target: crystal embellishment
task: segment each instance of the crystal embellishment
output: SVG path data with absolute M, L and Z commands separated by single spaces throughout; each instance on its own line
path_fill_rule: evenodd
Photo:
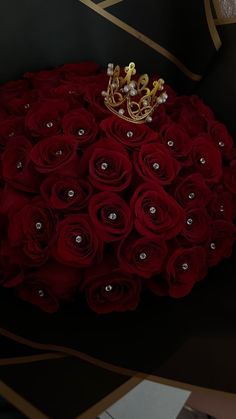
M 43 298 L 45 294 L 43 290 L 41 289 L 39 289 L 38 292 L 39 297 L 42 298 Z
M 171 140 L 170 139 L 167 143 L 167 144 L 169 147 L 173 147 L 174 146 L 174 142 Z
M 104 162 L 101 164 L 101 169 L 104 170 L 106 170 L 108 167 L 108 163 Z
M 191 226 L 193 223 L 193 219 L 192 218 L 188 218 L 187 221 L 187 225 Z
M 182 265 L 182 269 L 185 271 L 188 270 L 189 266 L 187 263 L 183 263 Z
M 52 128 L 53 126 L 53 122 L 50 122 L 46 123 L 47 128 Z
M 145 252 L 141 252 L 143 253 L 140 253 L 139 257 L 141 260 L 145 260 L 147 258 L 147 254 Z
M 154 206 L 151 206 L 149 210 L 149 211 L 151 214 L 155 214 L 157 210 Z
M 210 247 L 213 251 L 214 250 L 216 249 L 216 245 L 213 241 L 210 245 Z
M 115 213 L 110 213 L 108 217 L 109 219 L 113 221 L 117 219 L 117 214 Z
M 81 129 L 78 130 L 78 135 L 81 136 L 85 134 L 85 130 L 81 128 Z
M 160 165 L 156 162 L 154 162 L 152 166 L 154 170 L 158 170 L 160 167 Z
M 21 161 L 18 161 L 16 165 L 17 170 L 18 169 L 20 169 L 24 166 L 23 165 Z
M 200 158 L 200 163 L 203 165 L 205 165 L 206 162 L 205 158 L 201 157 L 203 158 Z
M 79 235 L 77 235 L 75 239 L 77 244 L 80 244 L 82 241 L 82 237 Z
M 127 135 L 128 138 L 132 138 L 134 134 L 132 131 L 128 131 L 126 135 Z
M 41 230 L 42 228 L 42 223 L 40 222 L 36 222 L 35 226 L 37 230 Z
M 69 190 L 68 193 L 68 197 L 72 198 L 72 196 L 73 198 L 75 194 L 74 190 Z
M 107 292 L 111 292 L 113 288 L 111 285 L 107 285 L 106 287 L 105 285 L 105 291 Z
M 191 192 L 188 196 L 189 199 L 191 200 L 195 198 L 195 193 L 193 192 Z

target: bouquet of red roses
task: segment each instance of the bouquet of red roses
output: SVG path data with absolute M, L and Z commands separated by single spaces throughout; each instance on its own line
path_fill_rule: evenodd
M 211 110 L 196 96 L 178 96 L 167 86 L 169 101 L 157 108 L 150 124 L 133 124 L 111 114 L 105 106 L 101 93 L 107 85 L 107 75 L 93 62 L 69 64 L 53 70 L 25 74 L 21 80 L 8 82 L 0 87 L 0 151 L 1 155 L 0 224 L 1 231 L 0 266 L 1 270 L 0 285 L 15 289 L 17 296 L 38 306 L 48 312 L 57 311 L 60 301 L 72 300 L 79 292 L 84 294 L 90 308 L 99 313 L 132 310 L 137 307 L 142 289 L 147 288 L 156 294 L 178 298 L 187 295 L 195 284 L 206 276 L 208 268 L 219 263 L 221 259 L 230 256 L 235 238 L 235 227 L 233 223 L 236 213 L 236 155 L 232 139 L 225 126 L 216 121 Z

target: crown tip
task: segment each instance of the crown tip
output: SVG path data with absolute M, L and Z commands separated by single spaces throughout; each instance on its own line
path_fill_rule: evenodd
M 104 98 L 104 102 L 106 106 L 111 112 L 128 121 L 135 123 L 143 123 L 152 121 L 152 115 L 157 106 L 166 102 L 168 96 L 166 92 L 158 93 L 164 90 L 164 80 L 161 78 L 153 82 L 151 88 L 149 85 L 149 78 L 147 74 L 143 74 L 142 76 L 133 78 L 131 77 L 136 75 L 135 63 L 130 61 L 130 64 L 124 68 L 125 76 L 123 76 L 119 66 L 114 67 L 114 63 L 109 63 L 107 69 L 107 74 L 109 77 L 107 91 L 102 91 L 102 95 Z

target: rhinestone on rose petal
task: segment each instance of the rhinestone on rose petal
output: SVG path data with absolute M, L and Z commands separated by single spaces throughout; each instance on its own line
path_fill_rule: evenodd
M 213 251 L 214 250 L 216 249 L 216 245 L 213 241 L 210 245 L 210 247 Z
M 24 107 L 25 109 L 29 109 L 30 105 L 29 103 L 25 104 Z
M 147 116 L 146 121 L 147 122 L 149 123 L 152 122 L 152 117 L 151 116 Z
M 187 221 L 187 225 L 191 226 L 193 223 L 193 219 L 192 218 L 188 218 Z
M 152 206 L 149 208 L 149 212 L 152 214 L 155 214 L 157 210 L 154 206 Z
M 74 197 L 75 193 L 74 190 L 69 190 L 67 194 L 69 195 L 67 196 L 71 198 Z
M 191 192 L 188 196 L 189 199 L 191 200 L 195 198 L 195 193 L 193 192 Z
M 82 241 L 82 237 L 79 235 L 77 235 L 75 239 L 76 241 L 76 243 L 80 244 Z
M 13 137 L 15 134 L 13 130 L 12 132 L 8 134 L 8 137 Z
M 105 291 L 107 292 L 111 292 L 113 288 L 111 285 L 107 285 L 106 287 L 105 285 Z
M 57 150 L 55 154 L 58 156 L 63 154 L 63 151 L 61 150 Z
M 16 165 L 17 170 L 18 169 L 20 169 L 24 166 L 23 165 L 21 161 L 18 161 Z
M 205 165 L 206 161 L 205 158 L 201 157 L 203 158 L 199 158 L 201 159 L 199 160 L 202 165 Z
M 155 162 L 155 164 L 154 162 L 152 166 L 154 170 L 158 170 L 160 167 L 159 163 Z
M 187 263 L 183 263 L 182 265 L 182 269 L 185 271 L 188 270 L 189 266 Z
M 147 254 L 145 252 L 141 252 L 143 253 L 140 253 L 139 257 L 141 260 L 145 260 L 147 258 Z
M 171 140 L 170 139 L 167 143 L 167 144 L 169 147 L 173 147 L 174 146 L 174 142 Z
M 41 289 L 39 289 L 38 292 L 39 297 L 42 297 L 40 298 L 44 297 L 45 294 L 43 290 Z
M 108 163 L 104 162 L 101 164 L 101 169 L 104 170 L 106 170 L 108 167 Z
M 110 213 L 108 216 L 109 219 L 113 221 L 117 219 L 117 214 L 115 213 Z
M 220 205 L 220 212 L 224 212 L 224 205 Z
M 122 107 L 121 110 L 120 108 L 118 112 L 121 116 L 122 115 L 126 112 L 125 111 Z
M 53 127 L 53 122 L 49 122 L 45 125 L 49 128 Z
M 225 145 L 226 144 L 222 141 L 218 141 L 220 142 L 218 143 L 220 147 L 224 147 Z
M 126 134 L 128 138 L 134 137 L 132 136 L 134 135 L 132 131 L 128 131 L 127 134 Z
M 35 226 L 37 230 L 41 230 L 42 228 L 42 223 L 40 222 L 36 222 Z
M 78 135 L 81 136 L 85 134 L 85 130 L 82 128 L 78 130 Z

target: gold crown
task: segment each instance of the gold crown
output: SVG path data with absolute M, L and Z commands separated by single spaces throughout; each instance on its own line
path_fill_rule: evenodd
M 135 63 L 131 62 L 128 66 L 124 68 L 125 76 L 122 78 L 120 66 L 116 65 L 115 69 L 113 64 L 108 64 L 107 73 L 110 76 L 108 84 L 107 91 L 103 91 L 102 94 L 104 97 L 104 103 L 109 110 L 118 116 L 126 120 L 137 124 L 152 121 L 152 114 L 156 108 L 167 100 L 168 96 L 164 91 L 164 80 L 160 78 L 160 79 L 153 81 L 151 89 L 149 86 L 149 76 L 146 74 L 141 75 L 137 81 L 131 78 L 136 74 Z

